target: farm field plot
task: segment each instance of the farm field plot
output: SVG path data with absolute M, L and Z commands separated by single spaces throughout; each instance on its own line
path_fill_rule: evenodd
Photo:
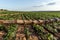
M 42 12 L 24 12 L 14 11 L 16 12 L 12 11 L 7 11 L 3 12 L 0 12 L 0 40 L 60 40 L 60 12 L 58 11 L 52 11 L 48 12 L 50 11 Z

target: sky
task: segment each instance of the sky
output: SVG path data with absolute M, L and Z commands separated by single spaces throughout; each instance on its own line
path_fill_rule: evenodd
M 0 0 L 0 9 L 4 9 L 16 11 L 60 11 L 60 0 Z

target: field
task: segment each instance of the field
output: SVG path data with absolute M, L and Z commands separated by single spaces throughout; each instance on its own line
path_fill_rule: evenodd
M 44 11 L 40 12 L 39 11 L 37 12 L 26 12 L 12 11 L 4 11 L 0 12 L 0 40 L 59 40 L 60 38 L 60 11 L 48 11 L 42 12 Z

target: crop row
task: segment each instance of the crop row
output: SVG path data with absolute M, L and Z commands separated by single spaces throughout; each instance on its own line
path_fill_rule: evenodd
M 25 35 L 26 38 L 26 40 L 29 40 L 29 38 L 31 35 L 34 35 L 34 34 L 37 35 L 38 38 L 38 40 L 58 40 L 60 38 L 60 34 L 59 33 L 60 33 L 60 15 L 59 15 L 59 12 L 57 12 L 55 13 L 55 12 L 50 12 L 50 13 L 49 12 L 0 12 L 1 15 L 0 15 L 0 36 L 2 36 L 3 40 L 16 40 L 16 33 L 19 33 L 19 34 L 21 33 Z M 23 24 L 24 27 L 23 29 L 21 29 L 17 26 Z M 20 30 L 17 32 L 17 30 Z M 21 39 L 21 38 L 18 38 L 18 39 Z M 28 24 L 29 26 L 26 25 Z M 23 32 L 21 32 L 23 30 Z M 21 26 L 22 27 L 22 26 Z M 19 28 L 19 29 L 18 28 Z M 0 37 L 1 38 L 1 37 Z
M 60 18 L 59 14 L 60 15 L 59 13 L 53 14 L 54 13 L 49 14 L 51 13 L 40 13 L 36 12 L 38 13 L 30 12 L 32 13 L 26 12 L 28 13 L 12 13 L 0 14 L 0 20 L 8 20 L 19 19 L 23 19 L 21 20 L 26 19 L 27 20 L 32 19 L 33 20 L 44 19 L 44 20 L 54 18 Z
M 31 32 L 30 28 L 28 28 L 29 26 L 27 28 L 27 25 L 26 24 L 22 24 L 24 25 L 24 29 L 23 33 L 24 33 L 27 40 L 28 40 L 30 35 L 32 35 L 32 33 L 36 34 L 37 34 L 39 40 L 56 40 L 60 38 L 60 35 L 57 33 L 60 33 L 59 29 L 60 31 L 60 23 L 54 22 L 53 23 L 43 24 L 39 25 L 37 24 L 32 24 L 30 25 L 31 29 L 33 29 L 33 32 Z M 15 40 L 17 27 L 17 24 L 10 24 L 5 26 L 5 24 L 0 24 L 0 29 L 0 35 L 2 35 L 3 39 L 6 40 Z M 5 31 L 3 32 L 1 32 L 1 31 Z M 18 25 L 20 25 L 19 23 Z M 19 31 L 19 33 L 20 33 L 20 32 Z M 3 35 L 4 35 L 4 36 L 3 37 Z
M 15 23 L 20 24 L 25 24 L 23 23 L 28 24 L 33 24 L 31 23 L 36 24 L 43 24 L 56 22 L 60 22 L 60 19 L 58 18 L 54 18 L 54 19 L 42 20 L 30 20 L 32 19 L 28 20 L 23 19 L 25 20 L 0 20 L 0 23 L 9 23 L 7 24 L 12 23 L 14 23 L 17 24 Z

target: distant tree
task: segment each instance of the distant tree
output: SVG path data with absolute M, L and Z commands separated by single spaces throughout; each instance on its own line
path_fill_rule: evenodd
M 0 11 L 9 11 L 5 9 L 4 9 L 0 9 Z

